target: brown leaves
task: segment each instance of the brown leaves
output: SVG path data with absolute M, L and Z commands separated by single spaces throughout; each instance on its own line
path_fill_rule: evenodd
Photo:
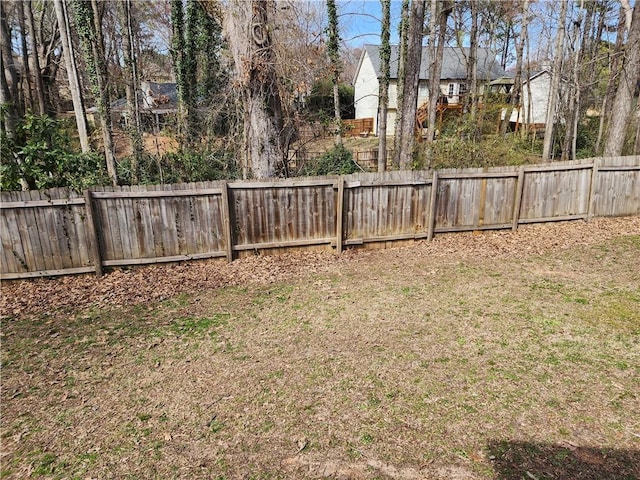
M 521 226 L 517 232 L 505 231 L 486 231 L 479 235 L 464 233 L 436 235 L 434 242 L 423 242 L 406 247 L 387 250 L 349 250 L 339 257 L 327 251 L 306 251 L 273 256 L 256 256 L 240 259 L 230 263 L 217 259 L 114 270 L 100 279 L 90 275 L 70 276 L 44 279 L 3 282 L 0 311 L 4 317 L 21 317 L 68 310 L 76 312 L 91 308 L 124 307 L 165 300 L 181 293 L 196 293 L 228 286 L 267 284 L 301 276 L 330 271 L 339 273 L 343 265 L 354 262 L 366 262 L 372 255 L 385 256 L 391 261 L 403 263 L 403 259 L 419 257 L 450 257 L 454 260 L 474 257 L 497 258 L 507 255 L 525 256 L 540 254 L 552 250 L 568 249 L 578 245 L 593 244 L 623 235 L 640 235 L 640 217 L 597 219 L 590 223 L 579 221 Z

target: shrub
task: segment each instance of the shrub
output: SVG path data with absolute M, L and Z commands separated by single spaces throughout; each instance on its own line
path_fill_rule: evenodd
M 344 175 L 356 172 L 359 168 L 353 159 L 353 154 L 340 143 L 332 149 L 326 152 L 320 157 L 306 163 L 302 168 L 300 172 L 300 176 Z
M 238 178 L 239 174 L 235 160 L 232 152 L 222 150 L 206 151 L 189 150 L 176 153 L 168 153 L 161 155 L 153 155 L 147 154 L 143 155 L 136 169 L 139 184 L 158 184 L 209 181 Z M 128 157 L 121 160 L 118 165 L 118 177 L 123 184 L 131 184 L 132 174 L 132 158 Z
M 11 138 L 2 130 L 0 141 L 2 145 L 2 162 L 0 169 L 3 190 L 17 190 L 21 188 L 20 180 L 25 180 L 30 189 L 40 189 L 56 187 L 68 187 L 80 191 L 92 185 L 108 184 L 109 180 L 102 156 L 94 153 L 73 153 L 67 122 L 46 116 L 27 114 L 16 124 Z

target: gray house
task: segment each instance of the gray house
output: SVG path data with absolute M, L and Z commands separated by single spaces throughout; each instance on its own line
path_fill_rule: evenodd
M 148 81 L 142 81 L 138 93 L 138 102 L 144 130 L 151 130 L 155 133 L 158 133 L 167 116 L 176 114 L 178 101 L 176 83 L 160 83 Z M 111 111 L 113 121 L 117 123 L 128 123 L 128 114 L 126 97 L 111 102 Z M 87 113 L 92 113 L 95 109 L 87 110 Z
M 373 133 L 377 134 L 379 82 L 381 77 L 379 45 L 364 45 L 353 82 L 355 90 L 355 105 L 356 119 L 363 118 L 374 118 L 374 129 Z M 466 76 L 466 68 L 469 49 L 463 48 L 445 47 L 443 56 L 442 69 L 438 94 L 443 96 L 449 104 L 457 104 L 461 102 L 461 97 L 468 92 L 468 82 Z M 482 94 L 484 84 L 503 76 L 505 72 L 497 60 L 494 53 L 486 49 L 478 49 L 478 79 L 480 86 L 479 94 Z M 397 103 L 398 45 L 391 45 L 391 52 L 389 96 L 388 125 L 395 125 Z M 430 61 L 428 48 L 423 46 L 418 96 L 418 107 L 427 101 L 429 97 L 428 81 Z

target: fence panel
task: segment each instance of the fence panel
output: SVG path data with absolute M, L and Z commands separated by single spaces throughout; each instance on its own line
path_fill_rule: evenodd
M 429 216 L 429 201 L 431 193 L 431 172 L 387 172 L 383 174 L 364 173 L 351 175 L 346 178 L 343 221 L 346 245 L 378 241 L 387 241 L 396 239 L 421 238 L 427 236 Z
M 591 163 L 568 166 L 555 166 L 525 169 L 524 185 L 519 218 L 520 223 L 527 223 L 586 217 L 588 210 L 590 185 L 593 167 Z
M 546 165 L 457 170 L 370 173 L 363 172 L 343 177 L 323 177 L 263 182 L 204 182 L 175 185 L 96 188 L 85 194 L 60 189 L 26 192 L 0 192 L 0 238 L 2 245 L 0 268 L 4 279 L 96 271 L 100 274 L 102 266 L 130 265 L 222 256 L 232 259 L 233 251 L 327 244 L 335 244 L 339 252 L 344 245 L 430 237 L 433 232 L 502 228 L 516 228 L 518 224 L 604 216 L 640 214 L 640 156 L 553 163 Z
M 501 167 L 503 168 L 457 170 L 453 169 L 444 170 L 439 174 L 435 210 L 435 219 L 434 232 L 440 232 L 511 227 L 516 200 L 518 170 L 512 167 Z
M 342 122 L 345 128 L 345 132 L 346 136 L 358 136 L 362 134 L 368 135 L 373 133 L 373 128 L 374 120 L 371 116 L 370 118 L 353 119 L 349 120 L 343 120 Z
M 515 198 L 517 186 L 517 176 L 513 177 L 493 178 L 483 179 L 485 186 L 480 187 L 485 189 L 485 200 L 481 204 L 481 209 L 478 222 L 479 226 L 506 225 L 512 224 L 513 212 L 515 205 Z
M 616 216 L 637 214 L 640 210 L 640 166 L 630 166 L 626 167 L 618 166 L 600 166 L 598 169 L 594 189 L 594 214 L 598 216 Z
M 249 250 L 259 248 L 274 248 L 282 246 L 308 245 L 330 243 L 335 240 L 336 230 L 336 180 L 318 180 L 317 181 L 281 182 L 239 182 L 229 185 L 229 202 L 231 207 L 232 223 L 231 233 L 234 240 L 233 250 Z
M 0 260 L 3 278 L 31 277 L 67 273 L 89 272 L 94 269 L 87 246 L 88 240 L 84 200 L 81 194 L 62 188 L 55 188 L 41 191 L 19 192 L 3 192 L 0 196 L 2 208 L 2 217 L 0 225 L 0 237 L 2 244 L 2 253 Z
M 224 256 L 227 248 L 224 232 L 224 211 L 222 187 L 213 181 L 200 184 L 188 184 L 136 187 L 120 187 L 116 189 L 97 189 L 93 192 L 95 217 L 100 231 L 100 248 L 103 265 L 107 266 L 149 263 L 182 259 Z

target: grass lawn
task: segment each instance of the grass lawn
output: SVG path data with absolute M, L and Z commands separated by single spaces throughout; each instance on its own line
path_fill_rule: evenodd
M 538 253 L 523 248 L 482 256 L 461 250 L 438 255 L 425 254 L 420 247 L 354 254 L 351 261 L 274 282 L 186 292 L 165 299 L 130 306 L 65 308 L 46 313 L 6 315 L 2 326 L 2 478 L 157 479 L 173 478 L 250 479 L 300 478 L 393 479 L 640 479 L 640 235 L 626 235 Z

